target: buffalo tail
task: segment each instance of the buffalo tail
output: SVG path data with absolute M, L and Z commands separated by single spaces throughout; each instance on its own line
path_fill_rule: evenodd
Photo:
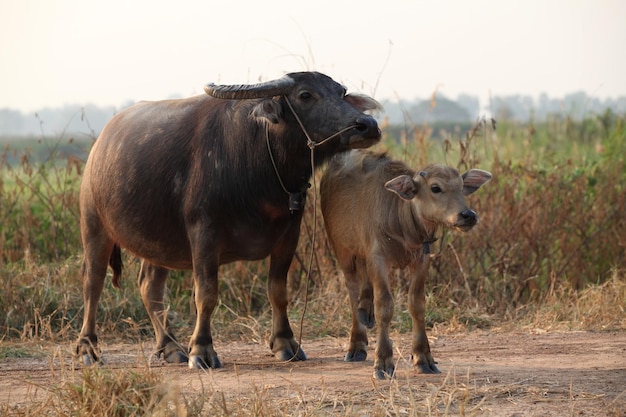
M 109 264 L 113 271 L 112 283 L 115 288 L 121 288 L 120 279 L 123 267 L 123 264 L 121 256 L 121 249 L 119 245 L 115 244 L 111 253 L 109 260 Z

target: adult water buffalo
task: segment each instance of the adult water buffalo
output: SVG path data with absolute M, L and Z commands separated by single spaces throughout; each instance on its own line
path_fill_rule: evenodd
M 388 276 L 391 269 L 409 267 L 412 273 L 408 299 L 409 308 L 413 323 L 412 357 L 414 366 L 422 373 L 439 373 L 431 353 L 425 329 L 425 305 L 424 286 L 430 262 L 430 245 L 439 226 L 445 226 L 464 231 L 470 230 L 478 221 L 476 213 L 467 207 L 463 196 L 473 193 L 491 178 L 490 172 L 473 169 L 461 175 L 456 169 L 440 165 L 430 165 L 417 172 L 385 155 L 355 150 L 333 158 L 323 175 L 320 186 L 321 206 L 329 239 L 344 275 L 352 307 L 352 328 L 346 361 L 364 361 L 368 342 L 366 327 L 372 328 L 378 320 L 377 346 L 374 367 L 374 377 L 381 379 L 394 374 L 393 350 L 388 334 L 394 308 Z
M 218 270 L 220 265 L 239 260 L 258 260 L 270 256 L 267 290 L 273 313 L 270 347 L 278 359 L 306 360 L 306 356 L 295 341 L 286 312 L 287 303 L 286 276 L 297 245 L 304 201 L 312 172 L 310 149 L 314 149 L 315 161 L 321 163 L 332 155 L 353 148 L 369 147 L 380 140 L 381 133 L 374 118 L 362 112 L 379 108 L 378 102 L 366 96 L 346 94 L 345 88 L 327 76 L 316 72 L 289 73 L 277 80 L 251 85 L 208 85 L 204 90 L 209 94 L 185 99 L 140 103 L 116 115 L 105 127 L 91 150 L 86 166 L 80 192 L 81 234 L 84 250 L 82 270 L 85 313 L 76 351 L 87 364 L 100 360 L 96 332 L 96 312 L 108 265 L 113 268 L 113 284 L 118 287 L 122 267 L 120 247 L 143 259 L 139 282 L 142 299 L 153 324 L 158 349 L 169 362 L 188 362 L 190 368 L 220 368 L 221 364 L 213 346 L 210 319 L 218 298 Z M 181 349 L 168 325 L 163 300 L 168 269 L 192 269 L 197 319 L 188 349 Z

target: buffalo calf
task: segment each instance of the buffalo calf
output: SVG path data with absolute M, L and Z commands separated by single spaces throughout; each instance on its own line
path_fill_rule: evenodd
M 412 361 L 421 373 L 439 373 L 431 352 L 425 329 L 425 305 L 424 286 L 430 262 L 430 245 L 435 239 L 435 232 L 440 225 L 467 232 L 478 223 L 477 214 L 467 206 L 463 196 L 474 192 L 492 178 L 489 172 L 472 169 L 461 175 L 456 169 L 440 165 L 430 165 L 417 172 L 384 154 L 353 150 L 333 158 L 323 176 L 320 187 L 322 211 L 329 240 L 344 275 L 352 307 L 352 328 L 346 361 L 364 361 L 367 355 L 366 348 L 368 342 L 366 328 L 372 328 L 376 319 L 378 323 L 377 344 L 373 375 L 380 379 L 393 376 L 394 368 L 392 345 L 388 335 L 394 307 L 388 276 L 392 268 L 408 268 L 411 272 L 408 302 L 413 324 Z

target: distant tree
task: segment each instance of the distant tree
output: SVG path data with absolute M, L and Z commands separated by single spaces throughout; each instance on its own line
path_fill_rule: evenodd
M 479 117 L 480 113 L 480 102 L 479 97 L 466 94 L 460 94 L 456 100 L 457 104 L 463 108 L 467 111 L 471 118 L 475 118 Z
M 76 104 L 53 108 L 46 108 L 26 113 L 11 109 L 0 109 L 0 136 L 64 136 L 69 138 L 74 136 L 93 137 L 97 136 L 105 125 L 116 113 L 133 104 L 131 100 L 118 107 L 109 106 L 101 107 L 91 104 L 82 105 Z M 608 108 L 618 115 L 626 113 L 626 96 L 601 100 L 581 92 L 576 92 L 560 98 L 551 98 L 545 93 L 541 93 L 536 101 L 531 97 L 526 95 L 495 96 L 491 101 L 491 110 L 497 120 L 515 120 L 525 122 L 532 119 L 538 122 L 568 118 L 575 120 L 596 116 L 601 117 Z M 422 100 L 417 98 L 410 100 L 382 100 L 384 111 L 379 117 L 380 121 L 384 118 L 392 125 L 410 126 L 425 123 L 473 123 L 479 115 L 481 102 L 477 97 L 462 93 L 454 101 L 438 94 L 434 100 Z
M 492 101 L 492 111 L 495 116 L 496 120 L 529 120 L 535 106 L 533 99 L 529 96 L 515 95 L 510 95 L 508 96 L 495 96 Z
M 56 136 L 69 136 L 74 135 L 97 136 L 104 126 L 118 111 L 113 106 L 101 107 L 89 104 L 84 106 L 77 105 L 67 105 L 57 108 L 44 108 L 34 112 L 23 113 L 19 111 L 10 109 L 0 109 L 0 136 L 35 136 L 39 135 Z
M 0 135 L 20 135 L 24 129 L 24 118 L 22 113 L 16 110 L 8 109 L 0 109 Z
M 429 123 L 436 122 L 467 122 L 473 120 L 467 109 L 466 109 L 457 103 L 439 95 L 435 100 L 424 100 L 416 104 L 409 108 L 409 115 L 417 122 L 425 122 Z
M 407 124 L 406 115 L 406 106 L 412 103 L 402 102 L 387 100 L 383 100 L 381 104 L 385 110 L 381 116 L 387 119 L 390 124 Z

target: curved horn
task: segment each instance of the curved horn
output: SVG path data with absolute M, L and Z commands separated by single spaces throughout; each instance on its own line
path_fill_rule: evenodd
M 295 83 L 294 79 L 286 75 L 275 80 L 254 84 L 230 85 L 222 85 L 208 84 L 203 88 L 207 94 L 213 97 L 223 99 L 249 99 L 271 97 L 285 94 L 289 92 Z

